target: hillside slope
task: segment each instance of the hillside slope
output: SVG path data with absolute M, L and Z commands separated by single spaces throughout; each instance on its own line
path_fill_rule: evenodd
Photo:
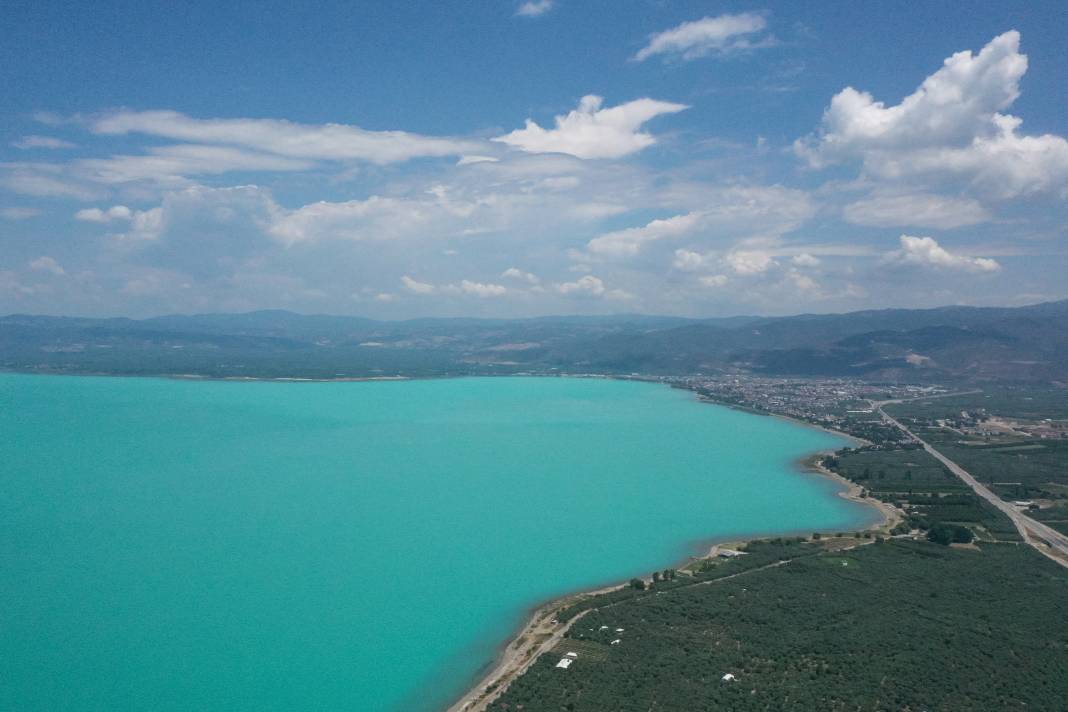
M 321 378 L 397 375 L 422 376 L 529 372 L 690 374 L 753 373 L 768 375 L 848 376 L 882 379 L 929 380 L 935 379 L 1048 381 L 1068 378 L 1068 300 L 1015 308 L 948 307 L 923 310 L 887 310 L 771 318 L 749 317 L 703 320 L 636 315 L 518 319 L 421 319 L 391 323 L 362 318 L 264 311 L 241 314 L 173 315 L 140 320 L 12 315 L 0 318 L 0 368 L 46 372 Z

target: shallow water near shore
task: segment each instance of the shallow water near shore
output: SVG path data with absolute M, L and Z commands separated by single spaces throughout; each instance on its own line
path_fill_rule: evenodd
M 441 708 L 464 691 L 533 604 L 552 597 L 676 564 L 707 539 L 765 533 L 859 528 L 877 518 L 872 510 L 836 497 L 834 482 L 800 473 L 795 463 L 803 455 L 845 444 L 844 438 L 785 421 L 700 403 L 688 392 L 648 383 L 562 378 L 481 378 L 392 382 L 318 383 L 231 382 L 0 374 L 0 709 L 80 709 L 377 710 Z

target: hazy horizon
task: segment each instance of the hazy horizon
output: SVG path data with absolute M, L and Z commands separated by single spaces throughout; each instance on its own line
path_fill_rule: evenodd
M 466 314 L 423 315 L 395 318 L 376 317 L 358 313 L 341 313 L 302 311 L 293 309 L 268 307 L 234 312 L 214 311 L 192 312 L 166 312 L 135 316 L 127 314 L 113 314 L 89 315 L 73 313 L 20 312 L 0 313 L 0 318 L 19 316 L 59 318 L 115 319 L 146 320 L 171 317 L 188 317 L 222 315 L 234 315 L 238 316 L 269 312 L 281 312 L 297 316 L 363 319 L 375 321 L 459 320 L 466 319 L 481 320 L 596 319 L 622 319 L 631 317 L 649 319 L 675 319 L 695 321 L 710 320 L 785 318 L 801 316 L 829 316 L 868 311 L 931 310 L 962 308 L 1014 309 L 1067 301 L 1066 298 L 1013 304 L 943 304 L 926 307 L 910 307 L 886 306 L 838 311 L 789 311 L 781 313 L 732 313 L 721 315 L 689 315 L 640 312 L 570 313 L 552 313 L 506 316 L 485 316 Z

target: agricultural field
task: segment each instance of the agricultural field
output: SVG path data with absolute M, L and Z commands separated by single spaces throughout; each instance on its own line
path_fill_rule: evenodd
M 865 488 L 867 495 L 897 505 L 907 514 L 906 521 L 897 527 L 898 534 L 915 529 L 929 530 L 939 524 L 961 525 L 970 529 L 979 541 L 1020 541 L 1019 535 L 1008 518 L 973 493 L 970 488 L 926 452 L 916 446 L 890 449 L 872 448 L 846 449 L 824 459 L 824 466 Z
M 1068 440 L 1058 441 L 995 443 L 968 445 L 950 437 L 945 431 L 928 431 L 919 435 L 991 488 L 996 493 L 1006 500 L 1057 499 L 1068 499 L 1068 495 L 1058 485 L 1068 484 Z
M 1056 530 L 1068 535 L 1068 500 L 1063 500 L 1052 503 L 1048 506 L 1037 509 L 1029 510 L 1029 515 L 1033 518 L 1046 524 Z
M 961 410 L 972 411 L 981 409 L 1003 417 L 1030 420 L 1068 420 L 1068 388 L 1052 386 L 1040 387 L 984 386 L 981 391 L 961 395 L 911 401 L 887 405 L 885 409 L 893 415 L 915 418 L 946 418 L 959 414 Z
M 900 419 L 918 435 L 960 465 L 1006 500 L 1032 502 L 1041 509 L 1058 508 L 1058 502 L 1068 500 L 1068 390 L 1057 388 L 1039 389 L 1001 388 L 968 395 L 887 405 L 887 412 Z M 1056 513 L 1035 515 L 1038 519 L 1064 518 Z

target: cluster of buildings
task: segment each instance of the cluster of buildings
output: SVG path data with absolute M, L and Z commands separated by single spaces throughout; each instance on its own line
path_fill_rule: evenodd
M 819 379 L 775 378 L 744 376 L 726 376 L 722 377 L 684 377 L 665 379 L 675 385 L 691 389 L 709 399 L 738 406 L 787 416 L 850 432 L 865 431 L 882 426 L 881 419 L 871 406 L 870 401 L 914 398 L 946 392 L 945 388 L 932 386 L 877 384 L 845 379 Z
M 1020 437 L 1040 439 L 1068 439 L 1068 422 L 1046 419 L 1036 422 L 1002 418 L 988 415 L 984 411 L 979 413 L 962 412 L 962 417 L 957 425 L 963 433 L 984 438 L 999 437 Z
M 988 439 L 993 438 L 1028 438 L 1045 440 L 1052 439 L 1068 439 L 1068 421 L 1064 420 L 1043 419 L 1038 421 L 1009 418 L 993 415 L 983 408 L 963 410 L 954 416 L 927 421 L 919 420 L 922 423 L 952 430 L 966 436 Z

